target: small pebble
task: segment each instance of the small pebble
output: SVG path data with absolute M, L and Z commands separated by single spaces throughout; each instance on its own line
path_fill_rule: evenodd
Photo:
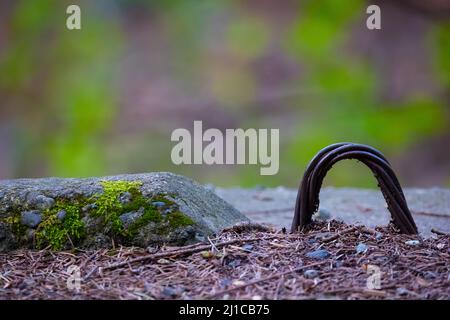
M 161 201 L 154 201 L 153 203 L 152 201 L 152 205 L 157 208 L 160 208 L 165 206 L 167 204 Z
M 198 233 L 195 234 L 195 239 L 200 242 L 205 242 L 206 240 L 205 236 Z
M 38 226 L 42 220 L 42 218 L 40 212 L 36 210 L 32 210 L 34 211 L 28 211 L 22 212 L 21 217 L 21 222 L 22 224 L 31 228 L 34 228 Z
M 58 212 L 56 216 L 58 220 L 59 219 L 61 221 L 63 221 L 65 219 L 66 215 L 67 214 L 65 210 L 62 210 L 58 211 Z
M 171 287 L 164 287 L 164 290 L 163 288 L 162 294 L 168 297 L 176 297 L 178 294 L 178 290 L 175 289 Z
M 87 205 L 82 208 L 82 212 L 84 213 L 88 213 L 89 211 L 97 209 L 98 206 L 95 204 L 89 204 Z
M 325 220 L 329 220 L 331 218 L 331 214 L 330 211 L 324 208 L 321 208 L 315 216 L 315 219 L 324 221 Z
M 129 192 L 124 192 L 119 196 L 119 200 L 121 204 L 127 204 L 131 202 L 132 198 L 132 194 Z
M 236 286 L 240 286 L 245 285 L 245 282 L 241 280 L 234 280 L 233 279 L 232 284 Z
M 229 266 L 233 268 L 235 268 L 241 265 L 240 260 L 234 260 L 236 259 L 232 260 L 228 263 L 228 267 Z
M 359 243 L 356 247 L 356 252 L 359 253 L 365 253 L 368 249 L 367 245 L 366 245 L 363 243 Z
M 316 278 L 319 274 L 319 272 L 318 271 L 313 269 L 308 269 L 310 270 L 306 270 L 304 273 L 305 278 L 311 279 Z
M 119 216 L 119 218 L 121 221 L 124 227 L 127 228 L 130 226 L 140 218 L 144 213 L 144 208 L 140 208 L 138 211 L 134 211 L 125 213 Z
M 251 251 L 253 249 L 253 245 L 249 244 L 246 244 L 242 246 L 242 248 L 248 251 Z
M 426 279 L 433 279 L 437 278 L 437 274 L 434 272 L 430 271 L 426 271 L 422 273 L 423 278 Z
M 230 279 L 226 278 L 225 278 L 221 280 L 220 281 L 220 285 L 223 287 L 229 287 L 227 286 L 231 285 L 232 281 Z
M 410 291 L 405 288 L 401 287 L 396 289 L 396 293 L 401 296 L 405 296 L 409 294 Z
M 156 263 L 161 264 L 171 264 L 171 262 L 169 260 L 162 258 L 156 261 L 158 262 Z
M 326 259 L 327 258 L 331 255 L 327 250 L 321 249 L 322 250 L 317 250 L 309 252 L 305 255 L 309 258 L 320 260 Z
M 43 195 L 37 195 L 33 200 L 35 207 L 40 210 L 44 210 L 49 209 L 52 207 L 53 207 L 55 202 L 53 198 L 50 198 Z
M 406 245 L 413 246 L 418 246 L 420 243 L 420 241 L 416 240 L 409 240 L 405 242 Z

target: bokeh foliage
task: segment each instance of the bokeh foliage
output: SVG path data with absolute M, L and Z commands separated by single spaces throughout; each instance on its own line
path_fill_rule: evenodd
M 417 143 L 448 131 L 448 104 L 442 97 L 421 92 L 412 94 L 402 101 L 389 101 L 380 96 L 381 75 L 371 59 L 354 52 L 347 46 L 356 24 L 364 20 L 366 2 L 361 0 L 339 1 L 335 0 L 301 1 L 293 19 L 283 25 L 282 31 L 275 32 L 267 16 L 255 14 L 241 1 L 125 1 L 74 1 L 83 8 L 82 31 L 75 32 L 65 29 L 65 9 L 69 3 L 65 1 L 39 0 L 35 1 L 16 1 L 8 24 L 12 35 L 0 56 L 0 94 L 4 101 L 0 107 L 11 120 L 14 143 L 12 158 L 14 165 L 9 177 L 49 175 L 64 176 L 85 176 L 134 171 L 170 170 L 190 175 L 199 180 L 224 185 L 295 185 L 304 167 L 316 151 L 328 144 L 340 141 L 352 141 L 374 145 L 391 157 L 399 156 Z M 165 54 L 169 62 L 164 70 L 164 76 L 177 83 L 179 91 L 191 96 L 208 96 L 236 120 L 236 127 L 281 127 L 280 173 L 272 177 L 261 177 L 256 166 L 217 168 L 174 167 L 170 163 L 170 132 L 147 129 L 137 130 L 130 136 L 116 130 L 125 103 L 122 96 L 120 63 L 129 47 L 127 30 L 123 26 L 125 13 L 132 10 L 145 12 L 163 31 Z M 258 94 L 265 90 L 254 65 L 272 50 L 297 65 L 302 70 L 285 80 L 281 87 L 294 93 L 284 111 L 290 121 L 284 128 L 258 107 Z M 437 21 L 429 33 L 427 44 L 434 53 L 433 65 L 437 82 L 447 93 L 450 85 L 450 28 L 447 22 Z M 337 169 L 326 180 L 334 185 L 374 186 L 374 180 L 361 167 L 350 164 Z M 160 122 L 149 115 L 148 122 Z

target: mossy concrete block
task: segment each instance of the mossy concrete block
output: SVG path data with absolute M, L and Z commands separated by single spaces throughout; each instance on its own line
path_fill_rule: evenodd
M 180 245 L 191 243 L 203 237 L 217 233 L 226 228 L 248 219 L 226 202 L 213 193 L 191 179 L 169 172 L 123 175 L 95 178 L 71 179 L 57 178 L 0 180 L 0 252 L 23 247 L 32 248 L 43 248 L 48 247 L 56 250 L 74 247 L 85 248 L 107 246 L 114 244 L 147 246 L 165 243 Z M 29 212 L 42 218 L 37 225 L 30 226 Z M 32 238 L 28 235 L 31 228 L 35 228 Z M 24 212 L 27 218 L 24 224 Z

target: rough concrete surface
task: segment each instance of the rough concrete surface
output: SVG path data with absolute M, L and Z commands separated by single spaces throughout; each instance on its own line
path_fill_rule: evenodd
M 328 187 L 321 190 L 319 212 L 313 217 L 334 218 L 349 223 L 360 223 L 372 227 L 389 224 L 390 216 L 384 198 L 379 190 L 344 188 L 334 188 Z M 252 220 L 256 222 L 267 223 L 280 227 L 285 227 L 289 230 L 292 221 L 296 198 L 298 190 L 282 187 L 275 188 L 260 188 L 254 189 L 232 188 L 213 188 L 217 194 Z M 404 189 L 408 205 L 420 232 L 424 236 L 430 236 L 433 228 L 450 234 L 450 189 L 432 188 L 430 189 Z

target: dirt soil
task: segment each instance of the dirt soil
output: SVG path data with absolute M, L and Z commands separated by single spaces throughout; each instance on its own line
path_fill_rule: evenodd
M 328 222 L 315 222 L 310 229 L 296 234 L 291 234 L 259 225 L 251 225 L 235 227 L 202 243 L 184 247 L 167 247 L 142 249 L 121 247 L 96 251 L 53 252 L 48 250 L 34 251 L 24 250 L 0 254 L 0 299 L 255 299 L 450 299 L 450 234 L 439 234 L 427 239 L 399 234 L 391 227 L 371 229 L 361 226 L 344 224 L 333 220 Z

